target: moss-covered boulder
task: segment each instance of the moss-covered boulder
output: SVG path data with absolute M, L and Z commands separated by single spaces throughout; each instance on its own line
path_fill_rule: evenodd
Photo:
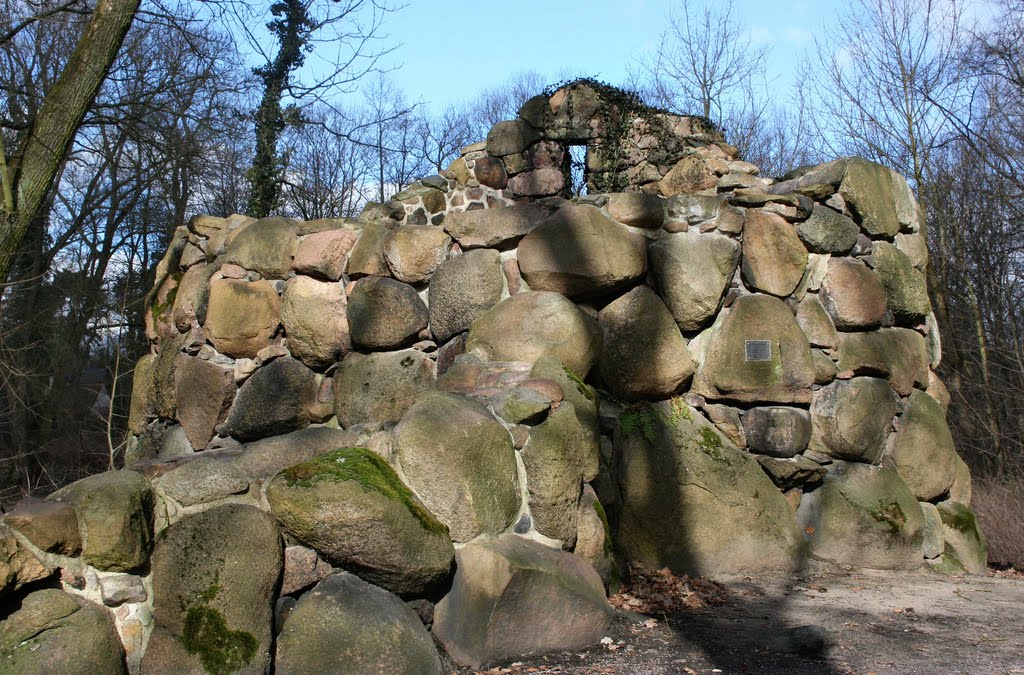
M 803 495 L 798 511 L 800 522 L 810 546 L 810 553 L 814 558 L 848 565 L 881 569 L 913 569 L 923 565 L 922 548 L 925 521 L 920 506 L 909 489 L 895 472 L 884 468 L 858 463 L 838 462 L 832 465 L 822 487 Z
M 357 281 L 348 299 L 347 316 L 351 338 L 354 345 L 368 349 L 381 350 L 395 349 L 413 341 L 421 330 L 427 326 L 429 317 L 427 308 L 413 287 L 407 284 L 387 278 L 373 276 Z
M 850 380 L 838 380 L 815 392 L 811 405 L 812 433 L 810 444 L 813 449 L 838 459 L 876 463 L 882 455 L 886 434 L 899 407 L 898 398 L 886 381 L 876 378 L 858 377 Z
M 394 442 L 404 476 L 432 514 L 449 528 L 452 539 L 464 543 L 482 533 L 500 533 L 510 524 L 520 509 L 520 495 L 515 451 L 509 434 L 484 405 L 469 398 L 451 394 L 436 393 L 416 403 L 394 429 Z
M 447 577 L 454 559 L 454 550 L 446 528 L 428 511 L 384 460 L 364 448 L 342 448 L 284 470 L 267 487 L 267 498 L 274 516 L 293 537 L 317 550 L 328 562 L 359 574 L 361 578 L 402 596 L 419 596 L 427 593 Z
M 886 293 L 888 307 L 898 322 L 910 324 L 918 322 L 930 313 L 931 309 L 924 272 L 915 268 L 910 258 L 897 247 L 887 242 L 877 242 L 872 246 L 871 263 Z
M 442 670 L 438 653 L 433 641 L 414 610 L 393 595 L 351 574 L 339 573 L 324 579 L 312 590 L 302 595 L 289 616 L 278 639 L 275 672 L 281 675 L 320 673 L 334 673 L 340 675 L 360 675 L 364 673 L 385 673 L 399 675 L 423 675 L 440 674 Z
M 227 247 L 225 261 L 259 273 L 268 278 L 285 278 L 291 269 L 293 261 L 298 245 L 296 222 L 288 218 L 278 217 L 266 217 L 250 224 L 236 236 Z
M 532 291 L 517 294 L 495 305 L 472 324 L 466 341 L 466 351 L 478 355 L 484 360 L 537 362 L 543 356 L 553 355 L 559 358 L 563 364 L 584 378 L 598 358 L 601 345 L 601 332 L 598 323 L 561 294 L 544 291 Z
M 884 464 L 897 472 L 920 501 L 931 501 L 947 493 L 955 480 L 958 468 L 957 457 L 952 436 L 946 422 L 944 410 L 932 398 L 922 391 L 914 391 L 907 402 L 905 410 L 899 420 L 899 428 L 891 448 L 885 457 Z
M 583 479 L 588 483 L 598 476 L 600 465 L 600 432 L 598 416 L 598 397 L 596 391 L 571 371 L 565 368 L 557 357 L 547 356 L 538 360 L 531 370 L 531 378 L 541 378 L 554 381 L 561 387 L 564 401 L 571 403 L 582 430 L 583 456 Z
M 548 537 L 562 541 L 565 548 L 571 549 L 576 540 L 578 507 L 583 481 L 583 467 L 587 446 L 587 438 L 571 403 L 563 402 L 545 421 L 532 429 L 528 443 L 521 452 L 526 472 L 530 507 L 537 530 Z
M 943 562 L 947 567 L 959 566 L 971 574 L 985 574 L 987 569 L 987 546 L 985 538 L 972 511 L 962 504 L 952 501 L 945 501 L 938 504 L 937 507 L 942 524 L 944 541 Z
M 815 203 L 810 218 L 796 226 L 798 235 L 810 251 L 818 253 L 833 253 L 840 254 L 849 251 L 856 242 L 859 228 L 852 220 L 824 205 Z
M 49 499 L 70 504 L 76 509 L 82 539 L 82 557 L 88 563 L 104 571 L 128 572 L 139 568 L 146 563 L 153 535 L 153 517 L 154 499 L 151 485 L 142 474 L 127 469 L 93 475 L 66 486 L 50 495 Z
M 372 275 L 387 276 L 391 273 L 384 255 L 384 243 L 396 224 L 392 221 L 384 222 L 363 222 L 360 237 L 348 254 L 347 274 L 354 279 Z
M 768 295 L 750 295 L 739 298 L 716 326 L 706 355 L 694 379 L 694 391 L 708 398 L 755 402 L 808 402 L 816 372 L 807 338 L 797 323 L 792 311 L 779 299 Z M 763 359 L 748 358 L 747 341 L 768 341 L 768 352 Z
M 740 451 L 697 412 L 677 399 L 635 407 L 622 413 L 614 438 L 620 493 L 620 516 L 615 535 L 617 544 L 627 558 L 656 568 L 667 567 L 680 574 L 722 574 L 793 568 L 798 562 L 801 543 L 792 509 L 752 457 Z
M 884 328 L 876 331 L 839 334 L 838 367 L 841 371 L 847 371 L 860 375 L 874 375 L 888 378 L 894 390 L 903 397 L 909 395 L 915 386 L 923 388 L 927 385 L 929 377 L 929 356 L 926 341 L 919 332 L 902 328 Z
M 249 441 L 290 432 L 306 427 L 310 422 L 309 409 L 314 403 L 316 396 L 314 373 L 298 360 L 281 356 L 257 370 L 241 387 L 226 421 L 227 429 L 233 437 L 243 441 Z
M 740 255 L 740 247 L 733 239 L 717 234 L 707 234 L 691 229 L 686 232 L 664 235 L 649 248 L 650 264 L 660 295 L 682 331 L 697 331 L 719 310 L 725 290 L 733 277 Z
M 218 506 L 183 518 L 166 529 L 155 546 L 152 559 L 153 618 L 154 627 L 142 664 L 142 672 L 266 673 L 270 667 L 274 594 L 280 578 L 283 561 L 283 543 L 273 518 L 255 507 L 231 504 Z
M 773 295 L 785 297 L 792 293 L 803 276 L 808 260 L 808 254 L 793 225 L 777 215 L 752 208 L 746 214 L 743 235 L 742 274 L 750 287 Z
M 605 336 L 597 366 L 603 381 L 613 394 L 625 400 L 666 398 L 676 393 L 692 378 L 694 367 L 685 342 L 674 319 L 660 298 L 647 286 L 639 286 L 606 305 L 597 318 Z
M 598 642 L 611 622 L 612 612 L 606 600 L 601 579 L 590 565 L 580 558 L 513 535 L 480 538 L 457 551 L 457 571 L 450 591 L 435 607 L 433 633 L 457 663 L 477 669 L 491 663 L 546 652 L 586 648 Z
M 233 358 L 254 358 L 258 352 L 269 344 L 280 323 L 280 298 L 267 280 L 251 282 L 241 279 L 229 279 L 219 278 L 211 281 L 209 301 L 204 329 L 211 342 L 222 353 Z
M 573 298 L 607 295 L 642 277 L 647 270 L 646 240 L 608 217 L 595 207 L 582 205 L 562 207 L 529 233 L 520 243 L 518 249 L 518 260 L 521 273 L 532 289 L 540 291 L 554 291 Z
M 400 351 L 365 354 L 354 352 L 347 355 L 335 372 L 333 383 L 335 409 L 340 423 L 346 428 L 356 424 L 396 421 L 433 385 L 435 378 L 435 362 L 422 352 L 409 349 Z
M 828 312 L 836 327 L 842 330 L 856 330 L 873 327 L 880 324 L 885 315 L 887 305 L 886 294 L 877 275 L 863 263 L 849 258 L 833 258 L 828 261 L 827 269 L 819 295 L 823 305 Z
M 859 219 L 861 229 L 870 236 L 891 237 L 899 231 L 900 225 L 896 209 L 896 198 L 893 188 L 892 172 L 887 167 L 859 158 L 844 159 L 845 171 L 839 190 L 850 208 Z
M 504 283 L 501 268 L 500 254 L 493 250 L 477 250 L 467 252 L 440 264 L 432 276 L 428 291 L 430 326 L 432 333 L 440 343 L 468 329 L 477 318 L 500 301 Z
M 106 609 L 57 589 L 43 589 L 30 594 L 21 600 L 20 607 L 0 622 L 0 670 L 6 673 L 99 673 L 115 675 L 127 672 L 125 654 L 111 615 Z

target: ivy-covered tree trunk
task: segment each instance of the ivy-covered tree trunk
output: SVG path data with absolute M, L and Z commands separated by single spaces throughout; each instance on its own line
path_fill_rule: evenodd
M 0 284 L 7 282 L 13 259 L 32 223 L 37 222 L 45 209 L 48 195 L 58 174 L 62 163 L 89 108 L 107 76 L 140 5 L 140 0 L 99 0 L 67 64 L 43 102 L 42 106 L 27 135 L 0 178 L 5 183 L 4 200 L 0 207 Z
M 268 216 L 277 206 L 280 192 L 282 165 L 277 146 L 281 135 L 286 126 L 285 110 L 282 103 L 292 73 L 303 64 L 307 41 L 312 27 L 305 0 L 284 0 L 274 4 L 270 10 L 276 19 L 268 24 L 268 29 L 278 38 L 279 50 L 273 61 L 265 66 L 255 69 L 255 73 L 262 81 L 264 90 L 261 102 L 255 113 L 255 131 L 256 143 L 254 156 L 249 176 L 250 182 L 249 215 L 258 218 Z

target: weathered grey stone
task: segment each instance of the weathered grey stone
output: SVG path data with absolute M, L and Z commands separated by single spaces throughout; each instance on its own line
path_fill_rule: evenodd
M 368 222 L 363 224 L 362 233 L 348 255 L 347 273 L 349 277 L 356 279 L 366 276 L 387 276 L 391 273 L 384 255 L 384 243 L 396 224 L 392 221 L 388 220 L 381 222 Z
M 807 411 L 794 408 L 774 406 L 753 408 L 743 416 L 743 427 L 748 448 L 753 452 L 780 458 L 788 458 L 803 452 L 806 448 L 811 436 L 811 420 Z
M 836 327 L 842 330 L 867 328 L 879 325 L 885 314 L 887 306 L 885 292 L 877 275 L 869 268 L 861 262 L 846 258 L 833 258 L 828 261 L 828 268 L 819 294 L 819 298 L 831 317 Z
M 815 371 L 815 384 L 820 385 L 827 384 L 835 380 L 839 372 L 835 363 L 832 358 L 819 349 L 812 349 L 812 355 Z
M 394 442 L 404 475 L 431 513 L 447 526 L 454 541 L 465 542 L 480 534 L 501 532 L 512 522 L 519 510 L 519 491 L 515 451 L 509 434 L 482 404 L 462 396 L 437 393 L 419 401 L 406 414 L 394 430 Z
M 204 264 L 191 266 L 184 274 L 179 284 L 174 298 L 172 314 L 174 324 L 180 332 L 187 332 L 197 318 L 197 308 L 201 301 L 201 296 L 208 296 L 207 285 L 209 278 L 209 272 L 208 267 Z
M 31 544 L 43 551 L 68 555 L 76 555 L 81 551 L 82 543 L 75 509 L 69 504 L 32 497 L 25 497 L 17 503 L 16 507 L 3 517 L 3 522 L 26 538 Z
M 812 557 L 841 564 L 882 569 L 912 569 L 921 567 L 924 519 L 920 506 L 898 475 L 891 470 L 866 464 L 841 462 L 833 464 L 822 487 L 803 495 L 798 512 L 799 520 L 809 542 Z
M 539 131 L 523 120 L 516 120 L 500 122 L 492 127 L 487 136 L 487 150 L 488 154 L 499 157 L 523 152 L 526 148 L 541 139 L 541 135 Z
M 509 424 L 534 424 L 545 418 L 552 405 L 551 398 L 531 388 L 516 386 L 511 388 L 503 390 L 489 400 L 489 404 L 496 415 Z M 561 392 L 559 387 L 559 398 L 561 398 Z
M 665 229 L 669 232 L 677 232 L 686 231 L 686 227 L 690 225 L 697 225 L 712 220 L 721 213 L 722 207 L 721 201 L 717 196 L 703 195 L 677 194 L 664 201 L 666 216 Z
M 694 153 L 680 159 L 662 179 L 660 185 L 660 191 L 663 196 L 670 197 L 680 194 L 690 194 L 714 187 L 717 183 L 717 178 L 702 158 Z
M 270 668 L 274 593 L 282 570 L 282 540 L 273 519 L 255 507 L 233 504 L 218 506 L 183 518 L 167 528 L 155 547 L 152 559 L 153 615 L 155 625 L 142 664 L 142 672 L 229 672 L 264 673 Z
M 429 512 L 385 461 L 365 448 L 342 448 L 281 471 L 267 486 L 267 499 L 274 516 L 293 537 L 318 551 L 331 564 L 356 572 L 364 579 L 399 595 L 420 596 L 427 594 L 446 579 L 454 561 L 454 550 L 446 528 Z
M 292 219 L 280 217 L 267 217 L 259 220 L 245 227 L 228 246 L 225 255 L 225 262 L 237 264 L 246 269 L 257 272 L 268 278 L 285 278 L 292 268 L 293 259 L 298 246 L 296 223 Z
M 408 283 L 419 283 L 429 279 L 438 266 L 448 257 L 452 242 L 451 238 L 441 227 L 425 226 L 405 226 L 397 228 L 389 234 L 384 243 L 384 255 L 395 279 Z
M 887 377 L 895 391 L 902 396 L 908 396 L 915 386 L 923 387 L 927 385 L 929 370 L 928 366 L 929 360 L 925 339 L 916 331 L 899 328 L 882 329 L 864 333 L 839 333 L 838 368 L 842 371 Z
M 876 463 L 880 459 L 884 446 L 885 435 L 898 409 L 898 399 L 886 380 L 867 377 L 859 377 L 849 380 L 838 380 L 814 393 L 811 409 L 813 427 L 811 447 L 818 451 L 839 459 Z
M 157 386 L 156 378 L 157 354 L 146 353 L 139 358 L 135 365 L 132 377 L 132 397 L 129 410 L 128 423 L 129 431 L 137 435 L 143 433 L 150 418 L 155 416 L 156 400 L 156 394 L 155 390 Z
M 643 276 L 647 269 L 645 240 L 609 218 L 594 207 L 569 205 L 560 209 L 530 232 L 519 244 L 518 260 L 521 273 L 532 289 L 540 291 L 555 291 L 572 298 L 605 295 L 615 291 Z
M 682 331 L 698 331 L 709 318 L 713 317 L 720 307 L 725 289 L 733 277 L 740 255 L 739 245 L 733 240 L 717 234 L 701 234 L 695 231 L 666 235 L 650 246 L 650 265 L 655 277 L 660 295 Z
M 284 566 L 280 596 L 295 594 L 316 584 L 333 573 L 332 566 L 320 558 L 315 550 L 301 545 L 290 545 L 285 547 L 284 556 Z
M 845 174 L 839 187 L 839 191 L 843 196 L 853 212 L 859 217 L 861 229 L 869 235 L 891 237 L 899 231 L 900 225 L 897 215 L 891 171 L 887 167 L 859 158 L 851 158 L 846 160 Z
M 815 294 L 807 294 L 798 304 L 796 317 L 798 325 L 804 332 L 812 346 L 834 349 L 838 346 L 838 335 L 834 324 Z
M 800 537 L 791 507 L 753 459 L 724 438 L 697 411 L 684 404 L 665 402 L 644 406 L 622 417 L 614 441 L 619 463 L 617 472 L 621 497 L 617 543 L 628 559 L 656 568 L 667 566 L 678 574 L 720 574 L 794 568 L 800 551 Z
M 146 601 L 148 597 L 142 578 L 135 575 L 120 574 L 116 575 L 101 577 L 99 583 L 103 604 L 109 607 L 116 607 L 126 603 L 137 603 Z
M 335 373 L 333 385 L 335 410 L 343 427 L 347 428 L 355 424 L 396 421 L 433 385 L 435 378 L 435 365 L 427 355 L 415 350 L 410 349 L 396 352 L 365 354 L 354 352 L 347 355 Z
M 704 359 L 696 374 L 693 390 L 709 399 L 727 399 L 739 401 L 787 403 L 809 401 L 815 376 L 815 369 L 807 339 L 789 308 L 780 299 L 765 295 L 751 295 L 738 298 L 715 331 Z M 763 361 L 746 361 L 746 344 L 747 340 L 767 340 L 770 344 L 770 359 Z
M 912 234 L 900 233 L 895 236 L 895 247 L 907 256 L 914 268 L 925 272 L 929 258 L 926 238 L 923 233 L 914 233 Z
M 249 489 L 251 477 L 236 463 L 229 458 L 200 456 L 154 479 L 154 485 L 164 494 L 186 507 L 216 501 L 232 495 L 243 493 Z
M 666 201 L 657 196 L 638 193 L 616 193 L 609 195 L 607 208 L 611 217 L 615 220 L 623 224 L 639 228 L 656 229 L 661 227 L 665 219 Z
M 258 441 L 246 444 L 244 452 L 234 460 L 245 472 L 257 478 L 267 479 L 284 469 L 341 447 L 353 446 L 359 438 L 354 433 L 327 427 L 310 427 L 291 433 L 262 439 Z
M 565 401 L 572 404 L 574 412 L 581 426 L 583 433 L 583 480 L 589 482 L 597 477 L 600 466 L 600 430 L 599 426 L 597 396 L 593 389 L 565 368 L 557 356 L 545 356 L 538 360 L 531 370 L 531 378 L 543 378 L 556 382 L 560 388 Z
M 486 360 L 535 362 L 544 356 L 553 355 L 580 377 L 585 377 L 597 359 L 601 345 L 601 331 L 597 322 L 560 294 L 551 292 L 531 291 L 517 294 L 500 302 L 475 321 L 470 329 L 465 350 Z
M 45 565 L 25 546 L 21 544 L 8 525 L 0 522 L 0 599 L 19 589 L 26 584 L 45 579 L 54 571 Z
M 586 648 L 600 640 L 611 621 L 612 613 L 605 599 L 601 579 L 586 561 L 514 535 L 506 535 L 496 538 L 482 538 L 456 551 L 457 570 L 451 591 L 436 605 L 434 616 L 433 633 L 457 663 L 477 669 L 494 662 L 552 651 Z
M 160 437 L 159 441 L 160 445 L 157 459 L 161 461 L 171 460 L 190 456 L 195 454 L 195 450 L 190 442 L 184 429 L 181 425 L 174 425 L 166 428 Z
M 549 208 L 541 204 L 532 203 L 523 205 L 509 206 L 501 208 L 481 209 L 446 214 L 443 227 L 459 244 L 464 249 L 482 248 L 500 248 L 519 240 L 545 219 L 551 212 Z
M 802 278 L 808 261 L 807 251 L 797 235 L 794 227 L 779 216 L 759 210 L 749 210 L 746 214 L 743 235 L 742 269 L 744 278 L 751 287 L 778 296 L 786 296 L 792 293 Z
M 121 470 L 93 475 L 66 486 L 50 495 L 49 499 L 70 504 L 76 509 L 83 542 L 82 557 L 84 561 L 103 571 L 128 572 L 140 567 L 146 562 L 153 537 L 152 523 L 154 500 L 150 483 L 140 474 L 133 471 Z
M 965 505 L 952 501 L 945 501 L 938 504 L 937 508 L 942 524 L 945 547 L 943 557 L 953 557 L 968 573 L 983 575 L 987 573 L 987 542 L 974 514 Z
M 316 391 L 313 372 L 296 359 L 284 357 L 274 360 L 257 370 L 241 387 L 226 422 L 229 433 L 238 440 L 247 441 L 287 433 L 309 425 L 309 409 L 315 401 Z
M 340 360 L 343 354 L 352 349 L 347 316 L 347 304 L 344 286 L 336 282 L 322 282 L 303 275 L 297 275 L 286 282 L 281 305 L 281 318 L 287 337 L 289 350 L 293 356 L 313 367 L 326 367 Z
M 541 197 L 558 195 L 564 189 L 565 176 L 561 168 L 545 166 L 519 173 L 511 178 L 508 182 L 508 188 L 514 195 L 530 197 Z
M 875 242 L 871 254 L 871 263 L 882 284 L 886 294 L 888 309 L 892 311 L 897 321 L 904 323 L 917 323 L 931 312 L 931 308 L 924 273 L 914 268 L 912 260 L 895 246 L 886 242 Z
M 531 430 L 529 442 L 521 452 L 526 472 L 529 503 L 537 530 L 548 537 L 562 541 L 565 548 L 570 550 L 575 543 L 579 501 L 583 480 L 583 467 L 588 441 L 586 433 L 576 416 L 572 403 L 564 402 L 545 421 Z
M 968 466 L 959 455 L 956 455 L 956 466 L 954 481 L 949 491 L 949 499 L 969 507 L 971 503 L 972 493 L 971 472 Z
M 432 276 L 428 291 L 430 327 L 438 341 L 446 341 L 455 335 L 469 329 L 473 322 L 500 301 L 503 287 L 499 252 L 492 250 L 473 250 L 453 258 L 441 264 Z
M 573 554 L 584 559 L 592 565 L 607 587 L 615 582 L 616 564 L 612 549 L 611 534 L 606 514 L 592 487 L 584 484 L 579 506 L 578 523 L 578 533 Z
M 442 668 L 436 647 L 414 610 L 393 595 L 348 573 L 340 573 L 326 578 L 311 591 L 302 596 L 291 613 L 278 639 L 275 672 L 285 675 L 297 673 L 335 673 L 341 675 L 360 675 L 364 673 L 386 673 L 398 675 L 440 675 Z
M 647 286 L 639 286 L 604 307 L 600 313 L 598 319 L 604 335 L 598 368 L 604 382 L 616 396 L 625 400 L 666 398 L 674 394 L 692 378 L 694 367 L 686 345 L 672 316 L 659 297 Z
M 898 430 L 891 448 L 883 463 L 897 472 L 919 501 L 931 501 L 947 492 L 955 480 L 957 469 L 957 457 L 951 433 L 946 423 L 944 411 L 932 398 L 922 391 L 915 391 L 910 395 L 906 409 L 900 418 Z
M 789 458 L 782 458 L 756 454 L 755 458 L 775 485 L 784 490 L 790 490 L 821 482 L 827 472 L 826 468 L 810 459 L 799 455 Z
M 180 353 L 176 357 L 174 373 L 178 420 L 192 448 L 201 450 L 207 447 L 214 434 L 216 426 L 223 421 L 234 398 L 236 388 L 232 371 L 215 363 Z
M 800 238 L 812 252 L 821 253 L 833 253 L 840 254 L 848 252 L 856 242 L 859 228 L 852 220 L 828 207 L 815 202 L 810 218 L 795 227 Z
M 3 670 L 10 673 L 98 673 L 121 674 L 127 672 L 124 661 L 125 654 L 110 614 L 103 608 L 57 589 L 42 589 L 27 596 L 20 602 L 20 607 L 0 623 L 0 652 L 3 656 Z
M 244 280 L 226 279 L 214 279 L 210 285 L 210 295 L 204 330 L 218 351 L 233 358 L 253 358 L 260 350 L 268 345 L 280 322 L 280 298 L 268 281 L 249 282 Z
M 923 557 L 927 560 L 937 559 L 944 552 L 944 535 L 941 517 L 936 506 L 928 502 L 919 502 L 924 518 L 924 523 L 922 549 Z
M 427 308 L 414 289 L 407 284 L 383 277 L 368 277 L 357 281 L 348 299 L 347 314 L 351 338 L 354 345 L 372 349 L 392 349 L 400 347 L 414 339 L 421 330 L 427 326 L 429 317 Z
M 329 281 L 338 281 L 342 276 L 348 263 L 349 255 L 359 238 L 358 232 L 344 228 L 338 228 L 309 234 L 300 241 L 294 259 L 293 266 L 296 272 Z

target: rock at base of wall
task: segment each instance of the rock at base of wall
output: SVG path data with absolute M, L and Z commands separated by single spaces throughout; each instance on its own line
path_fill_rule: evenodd
M 945 546 L 943 554 L 944 563 L 951 563 L 950 557 L 970 574 L 985 574 L 987 570 L 987 543 L 973 512 L 962 504 L 952 501 L 945 501 L 938 504 L 937 508 L 942 525 Z

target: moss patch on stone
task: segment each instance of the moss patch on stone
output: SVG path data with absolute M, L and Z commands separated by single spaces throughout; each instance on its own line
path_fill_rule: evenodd
M 427 531 L 447 534 L 447 528 L 420 505 L 411 491 L 401 481 L 393 468 L 377 455 L 365 448 L 341 448 L 285 470 L 282 474 L 289 486 L 310 487 L 319 481 L 355 481 L 367 491 L 375 492 L 403 504 Z
M 868 508 L 869 515 L 878 522 L 887 525 L 893 534 L 898 534 L 907 521 L 907 517 L 903 510 L 898 503 L 892 502 L 887 504 L 880 500 L 875 508 Z
M 259 646 L 259 642 L 252 634 L 242 631 L 231 631 L 220 612 L 205 606 L 192 606 L 186 613 L 183 635 L 183 643 L 187 651 L 198 656 L 204 668 L 214 675 L 225 675 L 239 670 L 252 661 Z
M 704 426 L 700 432 L 700 437 L 697 444 L 703 452 L 716 461 L 723 462 L 728 464 L 729 461 L 722 451 L 723 445 L 722 441 L 719 435 L 709 427 Z
M 949 508 L 939 508 L 940 517 L 943 524 L 953 529 L 966 534 L 974 534 L 979 530 L 974 513 L 968 508 L 958 504 L 951 503 Z
M 151 309 L 153 317 L 158 320 L 165 314 L 173 308 L 176 298 L 180 283 L 184 275 L 184 272 L 178 271 L 170 276 L 174 281 L 174 286 L 168 292 L 164 302 L 160 303 L 158 299 L 154 299 Z
M 570 369 L 563 366 L 563 369 L 566 375 L 576 386 L 580 394 L 584 396 L 587 400 L 592 401 L 596 399 L 593 391 L 589 385 L 588 385 Z

